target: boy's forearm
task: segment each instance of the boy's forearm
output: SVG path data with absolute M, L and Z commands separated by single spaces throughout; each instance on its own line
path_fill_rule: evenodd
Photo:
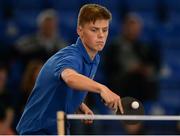
M 62 79 L 63 79 L 68 86 L 74 89 L 83 91 L 87 91 L 96 93 L 100 93 L 103 89 L 103 85 L 85 76 L 78 73 L 72 69 L 65 69 L 61 74 Z
M 69 84 L 67 85 L 74 89 L 85 91 L 93 92 L 95 93 L 99 93 L 101 92 L 102 84 L 98 83 L 97 82 L 92 80 L 93 79 L 89 79 L 89 78 L 84 76 L 80 74 L 72 74 L 71 76 L 70 74 L 68 81 L 65 83 Z

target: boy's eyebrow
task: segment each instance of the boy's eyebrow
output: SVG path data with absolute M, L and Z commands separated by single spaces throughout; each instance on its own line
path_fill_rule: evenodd
M 90 28 L 99 29 L 101 28 L 99 27 L 91 26 L 93 27 Z M 102 27 L 102 29 L 108 29 L 108 25 L 107 27 Z

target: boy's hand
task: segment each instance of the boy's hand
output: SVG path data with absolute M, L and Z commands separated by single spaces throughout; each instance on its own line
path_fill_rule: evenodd
M 122 114 L 124 113 L 121 101 L 120 96 L 119 96 L 111 91 L 110 89 L 105 86 L 102 86 L 100 93 L 100 95 L 104 101 L 105 105 L 112 109 L 113 111 L 117 111 L 118 109 L 119 108 Z
M 93 115 L 95 114 L 91 111 L 93 110 L 90 110 L 90 109 L 86 104 L 82 103 L 79 108 L 80 110 L 81 111 L 77 113 L 82 114 Z M 93 123 L 93 120 L 82 120 L 83 122 L 84 123 L 88 125 Z

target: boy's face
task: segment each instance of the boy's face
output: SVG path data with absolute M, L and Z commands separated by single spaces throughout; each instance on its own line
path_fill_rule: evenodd
M 94 22 L 86 23 L 86 24 L 82 26 L 78 26 L 77 31 L 86 49 L 91 52 L 96 53 L 99 51 L 101 51 L 103 49 L 106 42 L 106 41 L 108 34 L 109 24 L 109 20 L 97 20 L 93 23 Z

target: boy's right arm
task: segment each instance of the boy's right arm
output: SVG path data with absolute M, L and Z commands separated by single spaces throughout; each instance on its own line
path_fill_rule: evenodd
M 123 110 L 120 98 L 120 96 L 119 96 L 114 93 L 107 87 L 106 86 L 99 83 L 83 75 L 78 73 L 74 70 L 69 68 L 66 69 L 65 68 L 61 74 L 62 79 L 63 79 L 68 86 L 72 88 L 77 90 L 86 91 L 90 92 L 99 93 L 102 98 L 105 102 L 105 103 L 109 108 L 116 109 L 119 107 L 119 108 L 123 114 Z

